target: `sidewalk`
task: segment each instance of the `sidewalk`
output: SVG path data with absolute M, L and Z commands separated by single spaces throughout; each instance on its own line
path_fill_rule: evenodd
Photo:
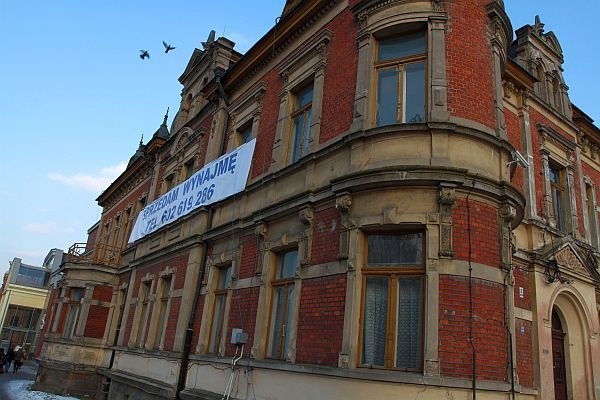
M 75 398 L 56 395 L 43 392 L 32 391 L 28 390 L 35 380 L 37 369 L 37 362 L 34 360 L 27 360 L 22 367 L 17 373 L 13 373 L 11 365 L 11 371 L 0 375 L 0 399 L 5 400 L 78 400 Z

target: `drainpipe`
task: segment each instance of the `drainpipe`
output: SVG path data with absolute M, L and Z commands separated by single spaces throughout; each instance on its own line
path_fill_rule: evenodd
M 200 268 L 200 274 L 195 293 L 184 341 L 184 345 L 178 379 L 175 399 L 181 400 L 180 393 L 185 387 L 189 363 L 189 357 L 191 352 L 193 332 L 194 323 L 195 323 L 197 303 L 201 293 L 202 283 L 204 280 L 206 266 L 208 245 L 206 240 L 203 240 L 203 253 Z M 223 69 L 217 68 L 215 70 L 217 90 L 219 95 L 227 107 L 229 107 L 229 102 L 221 81 L 221 78 L 224 73 Z M 229 120 L 229 112 L 227 109 L 223 126 L 223 135 L 221 143 L 221 153 L 223 150 L 225 135 L 227 131 L 227 127 Z M 211 206 L 208 211 L 206 232 L 212 228 L 213 210 Z
M 189 363 L 189 357 L 191 352 L 193 332 L 194 323 L 197 315 L 196 311 L 198 300 L 201 294 L 202 284 L 205 275 L 207 256 L 208 244 L 206 240 L 203 240 L 203 253 L 200 265 L 200 273 L 195 292 L 188 324 L 185 335 L 184 344 L 181 360 L 181 366 L 179 372 L 175 399 L 181 400 L 180 393 L 185 387 Z M 212 207 L 208 211 L 206 232 L 212 227 L 213 209 Z
M 476 400 L 476 351 L 473 340 L 473 295 L 472 278 L 473 280 L 472 271 L 472 255 L 471 232 L 471 218 L 469 198 L 475 186 L 475 181 L 473 181 L 471 189 L 467 195 L 466 199 L 467 215 L 468 249 L 468 260 L 469 282 L 468 286 L 469 290 L 469 340 L 472 350 L 472 399 Z

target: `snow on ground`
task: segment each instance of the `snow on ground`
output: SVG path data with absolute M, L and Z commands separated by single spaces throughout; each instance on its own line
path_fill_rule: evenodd
M 15 381 L 6 382 L 6 386 L 2 388 L 8 393 L 10 393 L 11 400 L 79 400 L 74 397 L 62 396 L 38 391 L 34 391 L 30 390 L 31 385 L 32 387 L 33 382 L 28 380 L 15 380 Z

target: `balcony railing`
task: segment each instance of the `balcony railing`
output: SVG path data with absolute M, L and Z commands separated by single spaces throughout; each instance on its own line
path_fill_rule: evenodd
M 119 264 L 122 250 L 117 247 L 104 244 L 99 244 L 93 248 L 87 248 L 85 243 L 75 243 L 68 250 L 66 261 L 70 263 L 83 263 L 96 264 L 117 267 Z

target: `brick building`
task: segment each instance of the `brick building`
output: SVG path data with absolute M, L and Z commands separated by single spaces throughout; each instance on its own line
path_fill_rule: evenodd
M 599 286 L 596 190 L 600 181 L 599 130 L 582 110 L 571 104 L 562 73 L 563 55 L 558 39 L 539 21 L 516 30 L 516 37 L 501 0 L 389 1 L 287 0 L 278 23 L 243 56 L 230 40 L 211 34 L 194 53 L 179 80 L 183 86 L 181 106 L 168 130 L 166 119 L 147 144 L 141 143 L 124 173 L 97 199 L 104 211 L 82 251 L 73 248 L 51 297 L 53 310 L 45 327 L 38 386 L 58 390 L 52 382 L 67 383 L 61 388 L 113 399 L 219 399 L 223 397 L 267 399 L 364 398 L 465 398 L 600 399 L 597 294 Z

